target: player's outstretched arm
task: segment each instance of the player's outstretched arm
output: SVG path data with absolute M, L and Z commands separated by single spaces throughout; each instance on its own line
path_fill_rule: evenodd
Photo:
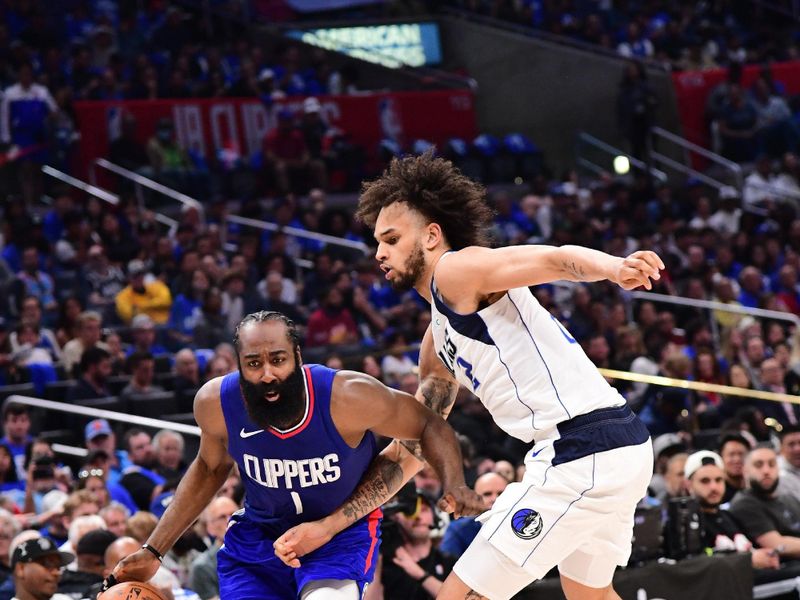
M 146 543 L 163 556 L 174 544 L 183 533 L 197 518 L 225 481 L 233 464 L 227 452 L 227 434 L 220 404 L 220 387 L 222 378 L 215 378 L 204 385 L 197 393 L 194 403 L 194 415 L 201 429 L 200 449 L 197 456 L 188 469 L 176 490 L 174 498 Z M 160 563 L 154 552 L 143 548 L 123 559 L 111 572 L 115 581 L 148 581 L 158 569 Z
M 439 288 L 449 298 L 457 297 L 461 294 L 488 294 L 560 280 L 579 281 L 588 281 L 610 280 L 627 290 L 641 286 L 651 290 L 651 279 L 660 279 L 659 271 L 665 268 L 661 259 L 653 251 L 637 251 L 624 258 L 610 255 L 603 252 L 579 246 L 569 245 L 558 247 L 539 245 L 522 245 L 499 248 L 469 247 L 452 254 L 442 261 L 436 271 L 436 281 Z

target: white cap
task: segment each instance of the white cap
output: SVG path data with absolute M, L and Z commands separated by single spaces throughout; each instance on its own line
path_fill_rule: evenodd
M 320 112 L 321 108 L 321 104 L 317 98 L 313 97 L 309 97 L 304 100 L 303 105 L 304 113 L 308 114 L 311 113 Z
M 57 489 L 53 489 L 42 497 L 42 512 L 48 512 L 58 507 L 62 507 L 68 498 L 68 494 L 61 490 Z
M 724 471 L 724 464 L 718 453 L 706 450 L 702 450 L 691 454 L 687 459 L 684 468 L 684 474 L 686 479 L 688 479 L 700 468 L 710 464 L 714 464 Z
M 719 189 L 718 194 L 720 200 L 731 199 L 737 199 L 741 197 L 741 195 L 735 187 L 729 186 L 724 186 Z

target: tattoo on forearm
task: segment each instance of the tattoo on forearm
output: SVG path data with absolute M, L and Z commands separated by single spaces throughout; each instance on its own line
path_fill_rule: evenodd
M 419 441 L 411 440 L 401 440 L 400 443 L 417 459 L 422 462 L 424 462 L 424 458 L 422 452 L 421 445 Z
M 399 464 L 382 456 L 378 455 L 366 473 L 361 484 L 356 490 L 353 495 L 342 507 L 343 514 L 351 522 L 355 522 L 385 502 L 399 490 L 403 477 L 403 471 Z
M 455 400 L 458 389 L 457 383 L 436 377 L 428 377 L 421 382 L 420 387 L 420 392 L 423 398 L 422 403 L 428 408 L 441 416 L 446 417 Z M 420 441 L 404 440 L 400 442 L 417 460 L 424 462 Z
M 420 387 L 424 405 L 436 413 L 442 416 L 448 414 L 457 394 L 458 387 L 455 382 L 435 377 L 430 377 L 422 381 Z
M 562 268 L 570 274 L 577 279 L 582 280 L 586 277 L 585 272 L 583 266 L 579 265 L 574 261 L 570 261 L 562 260 Z

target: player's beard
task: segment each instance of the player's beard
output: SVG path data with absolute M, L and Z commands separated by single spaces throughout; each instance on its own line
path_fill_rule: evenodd
M 771 498 L 773 494 L 777 488 L 780 480 L 776 478 L 776 479 L 771 486 L 767 487 L 762 486 L 759 482 L 751 478 L 749 482 L 752 490 L 755 495 L 766 499 Z
M 253 383 L 246 380 L 240 370 L 241 388 L 247 412 L 254 423 L 262 428 L 272 427 L 283 430 L 288 429 L 297 424 L 304 414 L 305 408 L 305 396 L 304 381 L 301 364 L 299 362 L 292 373 L 283 381 L 268 384 L 263 382 Z M 265 396 L 270 392 L 278 392 L 279 398 L 274 401 L 268 401 Z
M 395 271 L 396 275 L 394 279 L 390 281 L 392 288 L 398 291 L 404 292 L 413 288 L 421 277 L 425 267 L 425 261 L 424 252 L 421 244 L 418 241 L 405 263 L 403 272 Z

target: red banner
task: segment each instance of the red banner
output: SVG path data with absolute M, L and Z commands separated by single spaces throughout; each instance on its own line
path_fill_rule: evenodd
M 707 148 L 710 147 L 708 125 L 705 119 L 705 111 L 706 101 L 712 89 L 727 78 L 727 69 L 716 69 L 705 71 L 689 71 L 672 74 L 684 137 L 691 141 Z M 800 93 L 800 61 L 788 61 L 769 65 L 773 80 L 782 85 L 788 95 Z M 750 65 L 743 69 L 742 85 L 746 90 L 754 83 L 763 67 L 759 65 Z
M 303 99 L 286 99 L 267 106 L 255 98 L 215 99 L 132 101 L 83 101 L 75 104 L 81 134 L 81 164 L 88 167 L 95 158 L 107 156 L 110 142 L 118 136 L 122 118 L 127 112 L 136 118 L 138 141 L 144 144 L 153 135 L 157 121 L 164 117 L 172 117 L 179 144 L 211 160 L 217 149 L 236 141 L 242 154 L 248 156 L 261 149 L 264 135 L 275 126 L 277 113 L 285 108 L 302 115 Z M 322 118 L 330 125 L 346 132 L 372 155 L 382 139 L 392 138 L 405 147 L 409 142 L 421 138 L 438 144 L 453 136 L 471 140 L 476 134 L 474 100 L 471 91 L 449 91 L 372 93 L 349 96 L 320 96 Z

